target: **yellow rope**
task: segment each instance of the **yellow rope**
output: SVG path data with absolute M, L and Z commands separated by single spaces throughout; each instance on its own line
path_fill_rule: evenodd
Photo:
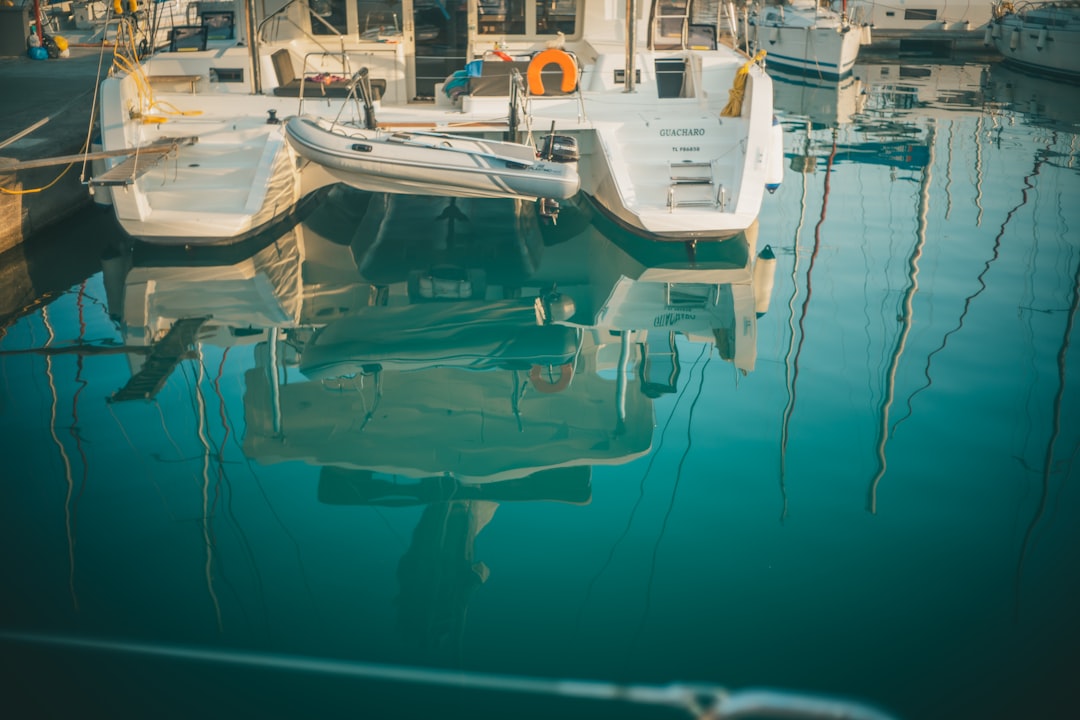
M 155 99 L 149 77 L 140 63 L 135 40 L 135 29 L 131 22 L 125 17 L 118 26 L 113 61 L 113 68 L 132 77 L 136 87 L 140 109 L 131 108 L 129 112 L 133 118 L 138 117 L 145 123 L 162 123 L 167 121 L 167 117 L 147 115 L 150 111 L 156 110 L 164 116 L 195 116 L 203 114 L 201 110 L 182 110 L 169 103 Z
M 11 190 L 6 188 L 0 187 L 0 194 L 11 195 L 26 195 L 41 192 L 50 189 L 77 163 L 73 162 L 67 165 L 56 178 L 42 187 L 16 190 Z M 85 145 L 80 149 L 80 153 L 86 149 Z
M 202 114 L 201 110 L 181 110 L 169 103 L 155 100 L 149 80 L 138 58 L 135 37 L 135 28 L 129 19 L 123 18 L 118 25 L 116 41 L 114 47 L 113 68 L 131 75 L 135 83 L 139 100 L 139 107 L 145 107 L 147 111 L 156 109 L 165 115 L 193 116 Z M 42 192 L 55 186 L 76 163 L 72 162 L 61 171 L 58 176 L 44 186 L 17 190 L 0 187 L 0 195 L 26 195 Z M 158 116 L 142 116 L 143 123 L 162 123 L 167 121 L 168 117 Z M 89 138 L 82 146 L 78 153 L 85 153 L 90 146 Z M 133 117 L 138 112 L 132 109 Z
M 732 87 L 729 91 L 729 101 L 720 113 L 721 117 L 736 117 L 741 115 L 742 107 L 747 79 L 751 67 L 763 61 L 766 55 L 766 50 L 759 50 L 755 56 L 741 67 L 737 72 Z

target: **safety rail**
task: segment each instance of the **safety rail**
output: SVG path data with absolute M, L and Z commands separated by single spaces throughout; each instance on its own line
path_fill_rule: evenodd
M 585 121 L 586 117 L 586 111 L 581 89 L 582 73 L 582 69 L 573 54 L 569 53 L 573 59 L 577 68 L 574 88 L 571 95 L 576 98 L 578 107 L 577 121 L 579 124 Z M 556 95 L 551 96 L 541 95 L 534 95 L 527 92 L 530 101 L 534 98 L 541 100 L 548 98 L 561 98 L 566 96 Z M 527 90 L 528 84 L 525 85 Z
M 339 123 L 341 115 L 350 99 L 356 103 L 362 105 L 362 112 L 365 128 L 373 130 L 378 129 L 378 123 L 376 118 L 369 72 L 366 66 L 361 68 L 351 76 L 347 83 L 348 93 L 338 112 L 333 121 L 333 127 Z
M 509 94 L 508 128 L 505 140 L 516 141 L 522 114 L 524 116 L 528 135 L 532 135 L 531 118 L 531 103 L 524 77 L 519 70 L 515 69 L 509 74 Z
M 307 82 L 313 82 L 307 78 L 309 70 L 309 58 L 316 57 L 324 58 L 331 57 L 336 57 L 340 58 L 341 68 L 342 75 L 352 77 L 351 65 L 349 59 L 348 53 L 343 49 L 339 52 L 335 51 L 309 52 L 304 55 L 302 62 L 302 67 L 300 81 L 300 92 L 299 113 L 303 115 L 303 111 L 305 96 L 304 87 Z M 326 68 L 324 63 L 320 63 L 319 72 L 326 73 Z

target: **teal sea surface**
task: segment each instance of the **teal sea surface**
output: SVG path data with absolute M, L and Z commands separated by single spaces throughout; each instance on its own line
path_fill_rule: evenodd
M 6 717 L 680 718 L 687 711 L 616 700 L 558 698 L 548 680 L 775 689 L 858 700 L 900 718 L 1068 718 L 1080 713 L 1073 688 L 1080 666 L 1080 349 L 1075 345 L 1080 287 L 1080 90 L 980 62 L 862 62 L 853 79 L 827 85 L 774 74 L 786 155 L 783 182 L 746 235 L 722 242 L 658 243 L 626 234 L 585 201 L 566 203 L 556 225 L 542 224 L 528 202 L 370 195 L 339 186 L 318 193 L 282 225 L 230 249 L 126 247 L 109 213 L 93 207 L 0 261 L 0 429 L 4 458 L 0 495 L 0 682 Z M 527 678 L 540 693 L 470 686 L 488 676 Z

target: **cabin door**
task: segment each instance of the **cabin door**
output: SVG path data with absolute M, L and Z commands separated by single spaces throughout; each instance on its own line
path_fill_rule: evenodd
M 410 99 L 414 102 L 434 102 L 436 83 L 442 83 L 452 72 L 464 69 L 467 59 L 468 25 L 468 0 L 404 0 L 404 12 L 411 21 L 411 27 L 406 27 L 406 37 L 413 45 L 412 52 L 406 47 Z

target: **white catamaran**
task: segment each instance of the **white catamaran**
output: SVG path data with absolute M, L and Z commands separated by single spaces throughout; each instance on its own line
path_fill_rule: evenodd
M 745 230 L 757 217 L 770 176 L 770 155 L 783 151 L 772 128 L 772 85 L 759 60 L 740 52 L 725 34 L 736 25 L 734 8 L 712 0 L 668 0 L 586 3 L 582 0 L 431 2 L 427 0 L 271 0 L 258 6 L 237 0 L 231 17 L 215 2 L 212 33 L 206 22 L 175 29 L 168 49 L 137 60 L 122 31 L 113 70 L 100 87 L 101 149 L 121 156 L 109 159 L 89 183 L 99 202 L 112 202 L 122 228 L 136 239 L 159 244 L 216 244 L 241 239 L 290 211 L 300 199 L 323 185 L 356 179 L 338 168 L 329 173 L 317 146 L 300 153 L 286 129 L 292 116 L 306 116 L 311 124 L 290 124 L 294 130 L 323 127 L 327 144 L 362 129 L 409 140 L 397 148 L 414 152 L 420 139 L 428 144 L 429 182 L 383 183 L 360 162 L 350 166 L 365 175 L 354 185 L 387 192 L 449 195 L 442 161 L 454 151 L 458 167 L 468 156 L 428 139 L 439 133 L 518 145 L 501 149 L 521 178 L 558 177 L 550 197 L 546 186 L 505 188 L 506 197 L 537 197 L 548 210 L 577 186 L 607 215 L 630 230 L 658 240 L 724 239 Z M 506 173 L 507 166 L 479 153 L 467 162 Z

